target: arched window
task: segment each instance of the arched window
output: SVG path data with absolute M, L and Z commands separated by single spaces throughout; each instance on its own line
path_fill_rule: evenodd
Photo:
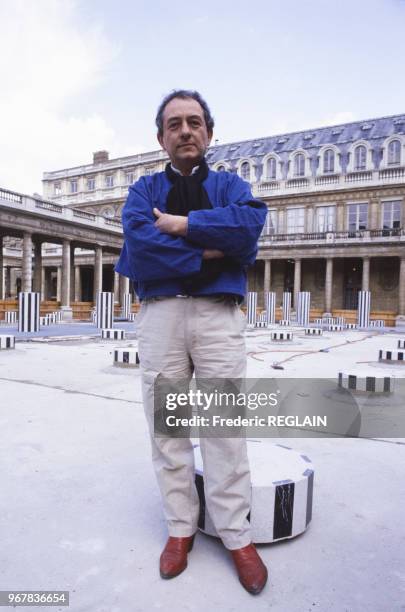
M 245 181 L 250 181 L 250 166 L 249 162 L 246 162 L 246 161 L 242 163 L 241 168 L 241 175 L 242 179 L 247 180 Z
M 276 179 L 277 171 L 277 161 L 274 157 L 270 157 L 267 162 L 267 179 L 272 179 L 272 180 Z
M 298 177 L 301 176 L 305 176 L 305 158 L 303 153 L 297 153 L 294 158 L 294 176 Z
M 367 154 L 366 148 L 364 145 L 361 145 L 357 146 L 354 152 L 354 170 L 358 171 L 367 169 L 366 168 L 366 152 Z
M 328 149 L 324 152 L 323 161 L 323 167 L 324 173 L 334 173 L 335 169 L 335 153 L 332 149 Z
M 217 172 L 221 172 L 225 171 L 225 166 L 221 165 L 217 167 Z
M 389 143 L 388 148 L 388 165 L 396 165 L 400 164 L 401 160 L 401 144 L 399 140 L 393 140 Z

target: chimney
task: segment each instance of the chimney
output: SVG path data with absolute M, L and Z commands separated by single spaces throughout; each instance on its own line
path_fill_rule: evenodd
M 100 164 L 108 161 L 109 159 L 109 155 L 108 151 L 104 150 L 100 150 L 102 151 L 97 151 L 93 153 L 93 164 Z

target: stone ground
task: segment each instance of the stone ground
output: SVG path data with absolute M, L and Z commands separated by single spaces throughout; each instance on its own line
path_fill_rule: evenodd
M 272 610 L 276 612 L 337 611 L 405 611 L 404 469 L 405 465 L 405 438 L 352 439 L 284 438 L 262 440 L 265 445 L 281 442 L 311 457 L 315 471 L 313 520 L 305 533 L 293 539 L 258 547 L 271 572 L 268 585 L 259 597 L 252 597 L 239 586 L 229 555 L 218 540 L 199 533 L 185 572 L 172 581 L 160 580 L 157 561 L 167 536 L 152 465 L 140 394 L 139 370 L 115 368 L 112 364 L 112 351 L 115 346 L 136 346 L 135 336 L 123 342 L 101 340 L 91 324 L 57 325 L 41 332 L 43 339 L 37 343 L 20 337 L 15 350 L 0 351 L 0 419 L 2 435 L 0 458 L 2 469 L 0 504 L 0 590 L 70 590 L 70 608 L 24 607 L 26 611 L 68 609 L 74 612 L 131 612 L 157 610 L 204 611 L 208 608 L 224 611 Z M 399 332 L 356 332 L 327 333 L 321 338 L 304 338 L 300 331 L 291 344 L 281 346 L 270 343 L 268 330 L 247 331 L 249 377 L 336 377 L 339 369 L 355 366 L 377 374 L 405 377 L 405 366 L 388 366 L 377 362 L 377 349 L 396 348 Z M 134 330 L 134 325 L 117 323 L 116 327 Z M 282 363 L 284 370 L 271 369 L 273 362 Z M 55 338 L 77 336 L 75 340 L 55 340 Z M 0 334 L 14 327 L 1 325 Z M 51 343 L 43 336 L 54 336 Z

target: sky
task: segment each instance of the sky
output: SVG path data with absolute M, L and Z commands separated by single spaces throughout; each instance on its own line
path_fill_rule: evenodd
M 215 118 L 214 138 L 223 143 L 405 112 L 405 81 L 403 77 L 405 52 L 405 0 L 288 0 L 206 0 L 202 2 L 150 0 L 0 0 L 0 187 L 24 193 L 42 193 L 41 181 L 43 172 L 91 163 L 94 150 L 107 149 L 111 158 L 159 149 L 154 122 L 156 109 L 164 95 L 176 87 L 198 89 L 206 99 Z

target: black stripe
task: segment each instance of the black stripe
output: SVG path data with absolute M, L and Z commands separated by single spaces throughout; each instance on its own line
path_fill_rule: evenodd
M 357 377 L 354 375 L 349 375 L 348 378 L 348 388 L 351 389 L 356 389 L 356 385 Z
M 390 392 L 390 382 L 391 382 L 389 377 L 384 377 L 384 392 Z
M 292 532 L 293 511 L 295 483 L 288 483 L 286 484 L 281 484 L 276 486 L 275 496 L 274 513 L 273 538 L 274 540 L 286 537 L 291 536 Z
M 366 391 L 375 392 L 375 385 L 376 381 L 375 377 L 366 377 Z
M 306 525 L 307 527 L 312 518 L 312 513 L 313 493 L 314 471 L 308 468 L 302 475 L 307 476 L 308 481 L 307 488 L 307 495 L 306 516 Z
M 203 476 L 199 474 L 195 474 L 195 483 L 197 490 L 200 503 L 199 515 L 198 522 L 198 527 L 203 530 L 205 529 L 205 511 L 206 505 L 205 501 L 204 486 Z

